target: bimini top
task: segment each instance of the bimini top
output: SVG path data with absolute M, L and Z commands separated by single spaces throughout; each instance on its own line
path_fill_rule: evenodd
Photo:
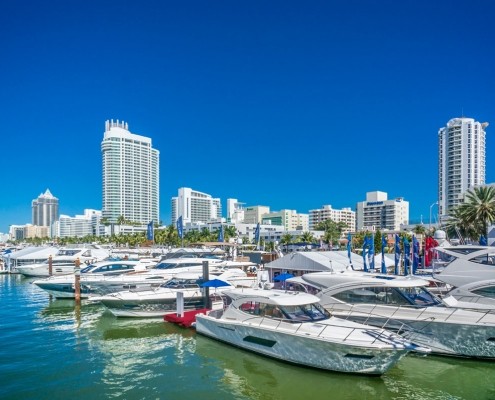
M 283 306 L 294 306 L 298 305 L 318 303 L 321 300 L 317 297 L 308 293 L 292 291 L 257 289 L 246 288 L 237 289 L 224 291 L 222 294 L 228 296 L 235 302 L 241 301 L 244 302 L 259 302 Z

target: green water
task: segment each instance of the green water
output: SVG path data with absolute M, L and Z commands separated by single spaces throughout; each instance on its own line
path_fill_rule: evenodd
M 85 304 L 77 308 L 72 300 L 50 300 L 48 295 L 24 277 L 3 275 L 0 279 L 0 399 L 197 399 L 403 399 L 495 399 L 495 362 L 482 362 L 452 358 L 407 356 L 382 377 L 367 377 L 334 373 L 298 367 L 269 359 L 196 335 L 193 330 L 181 328 L 158 320 L 132 319 L 116 319 L 101 306 Z

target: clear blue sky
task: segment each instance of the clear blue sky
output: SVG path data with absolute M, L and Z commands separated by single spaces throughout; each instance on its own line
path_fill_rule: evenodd
M 31 201 L 48 188 L 60 201 L 60 213 L 71 215 L 81 214 L 84 208 L 101 209 L 101 143 L 106 119 L 126 120 L 132 132 L 150 137 L 161 154 L 161 219 L 170 224 L 170 200 L 181 186 L 191 187 L 223 199 L 236 198 L 248 205 L 269 205 L 272 210 L 293 209 L 303 213 L 330 203 L 334 208 L 353 207 L 370 191 L 380 190 L 410 202 L 410 219 L 428 222 L 430 207 L 437 199 L 438 131 L 449 119 L 463 115 L 492 124 L 487 129 L 487 182 L 495 182 L 495 1 L 448 1 L 232 1 L 39 1 L 3 0 L 0 15 L 0 117 L 2 182 L 0 200 L 0 232 L 8 232 L 8 225 L 31 223 Z

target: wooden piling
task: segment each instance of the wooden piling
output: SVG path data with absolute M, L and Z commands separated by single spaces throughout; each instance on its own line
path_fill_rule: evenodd
M 76 304 L 80 304 L 81 299 L 80 284 L 80 261 L 78 257 L 75 261 L 75 298 Z
M 52 255 L 50 255 L 48 259 L 48 268 L 49 276 L 52 276 L 53 274 L 53 266 Z
M 202 262 L 203 272 L 203 281 L 206 282 L 209 280 L 209 263 L 208 261 L 204 261 Z M 209 308 L 210 308 L 209 287 L 203 287 L 204 291 L 204 308 L 208 309 Z

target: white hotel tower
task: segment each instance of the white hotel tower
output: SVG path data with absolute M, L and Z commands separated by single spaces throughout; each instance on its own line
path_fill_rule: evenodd
M 438 133 L 439 143 L 439 186 L 438 190 L 439 216 L 448 215 L 449 209 L 458 205 L 462 199 L 465 192 L 473 187 L 485 184 L 485 129 L 489 123 L 480 123 L 471 118 L 451 118 L 446 127 L 440 128 Z
M 104 137 L 101 145 L 103 166 L 103 195 L 102 216 L 112 223 L 116 223 L 119 217 L 123 216 L 126 220 L 146 224 L 153 220 L 155 224 L 159 222 L 159 151 L 152 148 L 152 143 L 150 138 L 131 133 L 128 129 L 128 123 L 110 120 L 106 121 Z

